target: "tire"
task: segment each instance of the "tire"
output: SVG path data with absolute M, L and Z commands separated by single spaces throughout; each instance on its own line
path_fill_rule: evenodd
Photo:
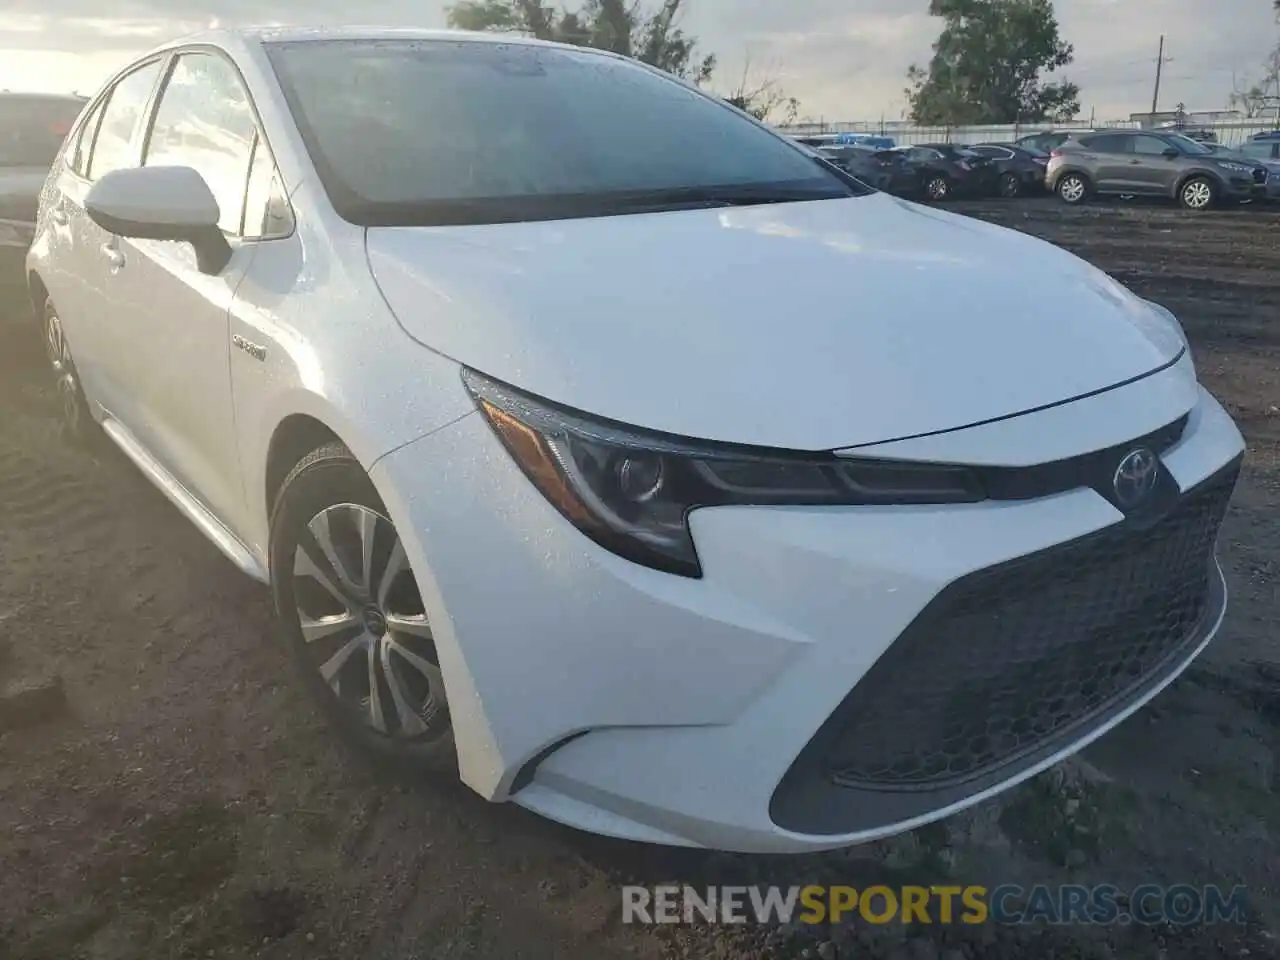
M 65 441 L 78 445 L 88 446 L 98 432 L 76 370 L 70 347 L 57 310 L 51 298 L 47 298 L 44 303 L 41 324 L 44 352 L 52 377 L 59 432 Z
M 1087 200 L 1091 192 L 1089 182 L 1082 174 L 1070 172 L 1063 175 L 1056 184 L 1055 191 L 1062 201 L 1070 205 L 1079 205 Z
M 425 608 L 393 525 L 365 470 L 342 444 L 332 443 L 313 450 L 296 465 L 283 482 L 272 515 L 269 550 L 272 588 L 279 630 L 302 674 L 303 682 L 342 740 L 368 758 L 396 765 L 397 772 L 456 773 L 456 753 L 443 682 Z M 368 555 L 369 576 L 362 569 Z
M 924 184 L 925 195 L 930 201 L 939 202 L 947 200 L 951 194 L 951 183 L 948 177 L 942 174 L 934 174 L 927 177 Z
M 1209 177 L 1197 176 L 1189 179 L 1178 188 L 1178 201 L 1183 208 L 1199 212 L 1209 209 L 1216 205 L 1218 194 L 1216 185 Z
M 1001 175 L 998 181 L 997 188 L 997 192 L 999 196 L 1005 199 L 1016 199 L 1022 195 L 1022 185 L 1020 180 L 1015 174 L 1007 172 Z

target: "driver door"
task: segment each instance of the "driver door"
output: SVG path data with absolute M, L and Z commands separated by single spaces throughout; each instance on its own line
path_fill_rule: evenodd
M 1165 155 L 1171 147 L 1168 141 L 1149 135 L 1137 134 L 1132 137 L 1135 163 L 1132 167 L 1132 193 L 1167 195 L 1172 193 L 1179 176 L 1181 155 L 1173 158 Z
M 119 238 L 119 276 L 128 276 L 129 310 L 119 317 L 121 339 L 131 346 L 124 364 L 137 416 L 125 425 L 167 471 L 234 533 L 244 505 L 231 392 L 229 308 L 257 247 L 242 240 L 245 195 L 257 129 L 255 114 L 240 75 L 231 62 L 218 53 L 201 50 L 178 52 L 167 71 L 142 148 L 142 166 L 188 166 L 202 174 L 219 205 L 221 229 L 233 251 L 224 270 L 213 276 L 200 271 L 190 243 Z

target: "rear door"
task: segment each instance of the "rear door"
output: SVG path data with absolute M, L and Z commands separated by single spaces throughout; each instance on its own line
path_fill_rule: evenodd
M 1093 178 L 1095 188 L 1102 192 L 1131 192 L 1133 174 L 1130 166 L 1137 163 L 1131 152 L 1131 136 L 1127 134 L 1113 133 L 1093 135 L 1081 138 L 1080 143 L 1084 149 L 1082 157 L 1086 169 Z
M 85 212 L 84 200 L 93 182 L 110 171 L 137 165 L 143 121 L 162 72 L 165 57 L 158 57 L 132 68 L 103 93 L 75 136 L 75 145 L 58 168 L 48 213 L 52 235 L 50 261 L 56 268 L 43 278 L 58 310 L 83 385 L 89 397 L 117 415 L 126 416 L 132 407 L 127 375 L 119 360 L 125 351 L 120 339 L 120 318 L 128 312 L 116 277 L 120 241 L 94 223 Z

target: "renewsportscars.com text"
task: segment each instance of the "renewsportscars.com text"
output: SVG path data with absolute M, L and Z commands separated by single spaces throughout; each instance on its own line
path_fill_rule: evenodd
M 1008 925 L 1032 923 L 1069 924 L 1192 924 L 1230 922 L 1243 923 L 1247 917 L 1247 895 L 1244 886 L 1225 891 L 1216 886 L 1164 885 L 1148 884 L 1125 889 L 1113 885 L 1001 886 L 873 886 L 861 889 L 849 886 L 726 886 L 699 888 L 673 885 L 622 887 L 624 923 L 667 924 L 717 923 L 808 924 L 858 920 L 872 924 L 981 924 L 989 922 Z

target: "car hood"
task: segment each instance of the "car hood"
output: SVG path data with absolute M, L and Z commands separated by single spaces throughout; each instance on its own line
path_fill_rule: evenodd
M 1101 272 L 1057 247 L 975 220 L 876 194 L 850 199 L 499 225 L 373 228 L 366 233 L 370 268 L 395 316 L 413 339 L 478 371 L 554 402 L 624 423 L 696 438 L 798 449 L 832 449 L 953 429 L 1069 400 L 1143 376 L 1173 361 L 1184 347 L 1179 333 L 1151 308 Z

